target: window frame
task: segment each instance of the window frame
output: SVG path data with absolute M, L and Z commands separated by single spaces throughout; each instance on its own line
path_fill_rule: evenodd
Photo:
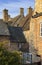
M 40 37 L 42 37 L 41 33 L 42 35 L 41 27 L 42 29 L 42 21 L 40 24 Z

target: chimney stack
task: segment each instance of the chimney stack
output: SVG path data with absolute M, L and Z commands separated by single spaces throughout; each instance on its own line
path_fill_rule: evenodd
M 8 11 L 9 10 L 5 9 L 3 11 L 3 21 L 6 21 L 7 23 L 8 19 Z
M 23 16 L 24 16 L 24 8 L 20 8 L 20 15 Z
M 30 7 L 26 10 L 28 10 L 28 13 L 26 14 L 32 15 L 33 11 L 34 10 Z

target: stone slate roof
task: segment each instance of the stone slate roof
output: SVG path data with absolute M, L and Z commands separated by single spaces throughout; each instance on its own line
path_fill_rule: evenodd
M 11 20 L 12 22 L 12 24 L 10 25 L 15 26 L 15 24 L 17 21 L 21 16 L 19 15 L 15 17 Z
M 30 21 L 33 13 L 29 14 L 27 14 L 26 18 L 25 16 L 23 27 L 22 27 L 24 31 L 26 30 L 30 30 Z
M 10 38 L 11 42 L 23 43 L 26 43 L 26 41 L 25 37 L 23 33 L 23 31 L 21 27 L 17 27 L 9 26 L 8 27 L 10 34 Z
M 23 17 L 19 15 L 14 18 L 13 17 L 13 21 L 12 26 L 21 27 L 22 27 L 22 28 L 24 31 L 29 30 L 30 20 L 32 16 L 32 13 L 31 15 L 29 14 L 25 17 L 24 15 Z
M 28 14 L 26 17 L 24 15 L 21 19 L 21 16 L 17 15 L 19 16 L 16 16 L 13 20 L 12 26 L 22 27 L 23 30 L 28 30 L 28 25 L 29 25 L 28 21 L 30 18 Z
M 8 27 L 7 29 L 7 24 L 1 20 L 0 21 L 0 35 L 10 35 L 9 32 Z
M 23 43 L 24 42 L 25 44 L 26 40 L 24 36 L 23 31 L 21 27 L 16 27 L 10 26 L 6 23 L 4 21 L 0 21 L 0 35 L 1 35 L 5 36 L 3 35 L 11 37 L 10 38 L 11 43 L 12 42 Z
M 22 20 L 20 20 L 19 27 L 23 27 L 22 28 L 24 31 L 29 30 L 30 20 L 32 16 L 33 15 L 27 15 L 27 16 L 22 18 Z

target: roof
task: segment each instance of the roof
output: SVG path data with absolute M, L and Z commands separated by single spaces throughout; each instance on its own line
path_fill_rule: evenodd
M 32 13 L 31 16 L 29 13 L 26 17 L 24 16 L 19 15 L 15 17 L 11 20 L 13 22 L 9 24 L 11 24 L 11 26 L 19 27 L 23 27 L 22 28 L 24 31 L 29 30 L 30 18 L 32 17 Z
M 10 35 L 9 32 L 8 27 L 7 29 L 7 24 L 1 20 L 0 21 L 0 35 Z
M 8 27 L 10 34 L 10 38 L 12 42 L 23 43 L 27 42 L 26 41 L 25 37 L 23 33 L 23 31 L 21 27 L 17 27 L 9 26 Z
M 21 16 L 19 15 L 14 18 L 12 24 L 10 25 L 17 27 L 22 27 L 22 28 L 24 31 L 29 30 L 30 18 L 33 16 L 29 14 L 25 17 L 26 16 Z
M 25 18 L 26 17 L 23 17 L 18 24 L 19 24 L 19 27 L 23 27 L 24 22 Z
M 24 20 L 24 22 L 23 27 L 22 25 L 23 30 L 29 30 L 30 20 L 31 16 L 27 15 Z
M 24 23 L 25 22 L 21 21 L 25 19 L 25 16 L 17 15 L 19 16 L 17 16 L 11 20 L 13 21 L 11 25 L 17 27 L 22 27 Z
M 29 30 L 29 26 L 31 15 L 26 15 L 28 16 L 24 17 L 20 20 L 19 26 L 20 28 L 21 26 L 24 31 Z
M 17 21 L 21 16 L 19 15 L 15 17 L 11 20 L 12 22 L 12 24 L 10 25 L 15 26 L 15 24 Z
M 13 42 L 21 43 L 25 43 L 26 41 L 25 37 L 23 33 L 23 31 L 21 27 L 16 27 L 10 26 L 6 23 L 4 21 L 0 21 L 0 35 L 1 35 L 5 36 L 3 35 L 8 36 L 10 37 L 10 41 Z

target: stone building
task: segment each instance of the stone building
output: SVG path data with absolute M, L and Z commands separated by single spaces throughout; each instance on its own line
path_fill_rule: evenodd
M 42 25 L 41 27 L 42 23 L 42 6 L 41 2 L 42 4 L 42 0 L 35 0 L 35 8 L 30 22 L 30 38 L 34 44 L 35 49 L 37 49 L 37 53 L 40 55 L 42 55 Z
M 7 46 L 9 50 L 20 50 L 20 51 L 32 53 L 32 62 L 39 62 L 40 61 L 40 57 L 36 56 L 39 55 L 42 57 L 42 0 L 35 0 L 35 5 L 34 10 L 30 7 L 27 9 L 27 13 L 28 12 L 26 16 L 24 16 L 24 8 L 20 8 L 20 14 L 13 18 L 10 18 L 9 13 L 8 15 L 8 10 L 7 9 L 3 10 L 3 19 L 0 19 L 0 44 L 1 42 L 6 43 L 5 45 Z
M 33 9 L 31 7 L 27 9 L 28 12 L 26 17 L 24 16 L 24 8 L 20 8 L 20 14 L 13 18 L 10 18 L 9 14 L 8 14 L 8 10 L 6 9 L 3 10 L 3 19 L 0 19 L 0 23 L 2 22 L 2 24 L 0 24 L 1 26 L 0 28 L 1 30 L 0 30 L 2 32 L 2 35 L 0 34 L 0 36 L 2 36 L 1 40 L 2 40 L 2 42 L 5 42 L 5 39 L 7 39 L 7 42 L 6 42 L 7 44 L 5 44 L 8 47 L 9 48 L 9 50 L 19 50 L 19 47 L 18 46 L 21 46 L 21 49 L 22 51 L 29 51 L 29 45 L 27 41 L 29 40 L 27 39 L 28 36 L 27 34 L 29 33 L 28 30 L 29 30 L 29 25 L 30 23 L 27 21 L 30 20 L 31 16 L 32 16 Z M 5 34 L 7 35 L 4 35 L 2 31 L 4 31 Z M 1 27 L 3 26 L 3 29 L 1 29 Z M 8 31 L 8 34 L 5 33 Z M 6 28 L 6 30 L 4 30 L 4 28 Z M 21 46 L 21 42 L 23 46 Z M 2 40 L 2 38 L 5 38 Z M 14 43 L 12 46 L 12 43 Z M 9 47 L 8 47 L 9 44 Z M 5 27 L 5 26 L 7 26 Z M 15 29 L 17 29 L 15 30 Z M 18 35 L 16 36 L 16 35 Z M 30 15 L 31 14 L 31 15 Z M 4 26 L 3 25 L 4 25 Z M 9 28 L 8 28 L 9 27 Z M 27 30 L 27 31 L 26 30 Z M 9 35 L 8 35 L 9 34 Z M 20 40 L 20 41 L 19 40 Z M 9 41 L 9 42 L 8 41 Z M 18 42 L 19 41 L 19 42 Z M 16 44 L 17 43 L 17 44 Z M 14 44 L 15 44 L 15 45 Z M 16 45 L 16 46 L 15 45 Z M 10 47 L 11 46 L 11 47 Z M 17 49 L 18 48 L 18 49 Z
M 22 49 L 24 45 L 26 45 L 28 45 L 24 35 L 23 32 L 22 28 L 20 27 L 16 27 L 10 26 L 6 23 L 0 20 L 0 44 L 3 44 L 5 48 L 6 48 L 10 51 L 18 50 L 22 50 L 21 47 Z M 27 46 L 26 47 L 26 48 L 23 49 L 25 50 L 27 48 L 29 47 Z M 28 51 L 28 50 L 27 49 L 27 51 Z
M 29 49 L 30 47 L 29 51 L 33 54 L 36 54 L 37 56 L 37 54 L 41 56 L 41 61 L 42 59 L 42 0 L 35 0 L 35 8 L 31 18 L 30 25 L 30 30 L 29 35 L 30 33 L 29 40 L 29 45 L 30 43 Z M 34 55 L 33 56 L 33 58 L 36 58 Z M 35 61 L 34 59 L 32 60 Z M 41 63 L 41 65 L 42 65 L 42 64 Z

